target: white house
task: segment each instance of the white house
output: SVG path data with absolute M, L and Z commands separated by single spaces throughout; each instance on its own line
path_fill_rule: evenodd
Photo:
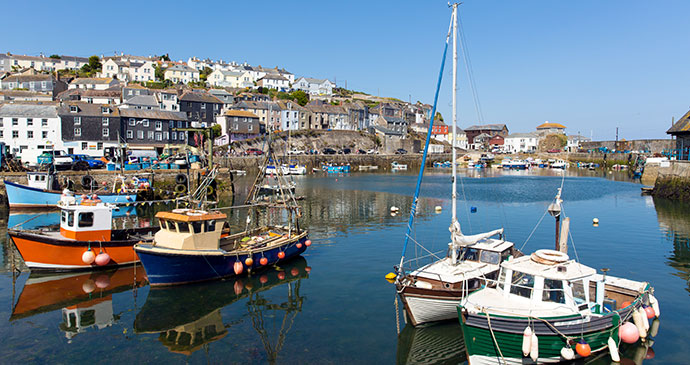
M 182 83 L 186 84 L 192 81 L 197 82 L 199 81 L 200 72 L 197 70 L 188 66 L 176 64 L 166 69 L 164 73 L 165 80 L 170 80 L 174 83 Z
M 138 61 L 119 61 L 111 58 L 104 62 L 102 66 L 102 70 L 98 75 L 99 77 L 112 78 L 116 78 L 123 81 L 155 81 L 155 70 L 154 63 L 150 61 L 136 62 Z
M 116 79 L 107 77 L 108 78 L 77 78 L 73 80 L 68 84 L 68 89 L 88 89 L 103 90 L 118 86 L 119 86 L 119 82 Z
M 36 165 L 38 156 L 42 153 L 51 149 L 60 150 L 64 149 L 61 133 L 61 124 L 56 105 L 22 104 L 0 104 L 0 140 L 10 147 L 10 152 L 21 158 L 22 162 Z
M 237 88 L 252 87 L 253 85 L 253 81 L 251 81 L 251 75 L 247 72 L 242 72 L 219 70 L 214 70 L 209 76 L 207 80 L 212 86 Z
M 271 89 L 275 89 L 279 91 L 287 91 L 290 87 L 288 79 L 278 74 L 268 74 L 258 80 L 257 83 L 258 86 Z
M 580 149 L 582 141 L 583 142 L 590 142 L 591 140 L 590 138 L 580 135 L 570 135 L 568 136 L 567 137 L 567 143 L 566 150 L 569 152 L 576 152 Z
M 514 133 L 509 135 L 504 138 L 504 144 L 503 148 L 505 152 L 512 153 L 522 153 L 533 152 L 537 150 L 538 144 L 538 140 L 539 136 L 535 133 Z
M 328 80 L 326 79 L 318 79 L 302 77 L 297 80 L 293 86 L 293 89 L 298 90 L 302 90 L 312 95 L 327 95 L 329 96 L 333 94 L 333 89 L 336 85 Z

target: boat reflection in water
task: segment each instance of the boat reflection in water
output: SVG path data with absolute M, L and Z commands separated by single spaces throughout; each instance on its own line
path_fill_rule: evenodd
M 118 320 L 118 316 L 113 314 L 112 295 L 143 286 L 147 283 L 146 274 L 141 266 L 132 266 L 114 270 L 82 273 L 73 273 L 53 275 L 40 275 L 32 273 L 24 285 L 17 301 L 13 308 L 10 321 L 14 321 L 40 314 L 62 309 L 62 321 L 58 327 L 64 332 L 67 339 L 71 339 L 76 335 L 84 332 L 91 328 L 100 329 L 111 326 Z
M 415 327 L 408 323 L 403 329 L 398 338 L 397 361 L 398 364 L 459 364 L 466 361 L 465 346 L 461 328 L 457 321 L 447 321 L 431 323 Z
M 294 319 L 301 310 L 304 299 L 299 293 L 301 280 L 307 278 L 310 270 L 305 259 L 300 256 L 275 268 L 260 272 L 248 277 L 232 278 L 228 280 L 171 287 L 155 287 L 150 290 L 144 306 L 137 315 L 134 324 L 134 330 L 136 334 L 159 333 L 159 341 L 172 352 L 188 355 L 228 335 L 228 327 L 232 326 L 224 323 L 221 313 L 222 309 L 242 299 L 248 299 L 247 306 L 254 329 L 258 332 L 267 352 L 267 361 L 274 363 Z M 286 291 L 287 297 L 283 303 L 274 303 L 263 295 L 274 289 Z M 271 344 L 270 335 L 265 329 L 265 323 L 280 322 L 280 331 L 276 335 L 275 343 Z

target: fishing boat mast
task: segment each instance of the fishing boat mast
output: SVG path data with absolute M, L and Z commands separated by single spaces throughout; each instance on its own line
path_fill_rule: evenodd
M 457 135 L 456 127 L 457 123 L 457 34 L 458 36 L 457 27 L 457 9 L 458 3 L 453 3 L 453 10 L 452 19 L 453 27 L 453 69 L 452 92 L 452 148 L 452 226 L 457 222 L 457 203 L 456 199 L 457 192 L 456 188 L 457 182 L 457 163 L 456 165 L 457 155 L 456 147 Z

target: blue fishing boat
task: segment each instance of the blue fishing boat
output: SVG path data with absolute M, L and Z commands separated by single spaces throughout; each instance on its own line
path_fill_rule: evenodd
M 10 208 L 27 208 L 56 207 L 64 191 L 56 189 L 54 175 L 49 172 L 27 172 L 28 186 L 4 180 L 7 195 Z M 97 195 L 103 203 L 120 204 L 132 203 L 136 201 L 136 193 L 110 193 L 104 192 Z M 77 199 L 79 202 L 81 194 L 77 193 Z
M 325 165 L 322 165 L 322 170 L 328 173 L 348 173 L 351 171 L 351 167 L 349 164 L 347 165 L 323 164 Z
M 188 209 L 176 209 L 169 212 L 157 212 L 156 217 L 160 222 L 160 230 L 155 236 L 153 243 L 143 243 L 135 245 L 135 249 L 146 271 L 151 286 L 181 284 L 211 280 L 234 276 L 262 269 L 297 256 L 304 252 L 311 243 L 307 238 L 307 231 L 295 226 L 264 226 L 233 234 L 225 226 L 226 215 L 222 213 Z

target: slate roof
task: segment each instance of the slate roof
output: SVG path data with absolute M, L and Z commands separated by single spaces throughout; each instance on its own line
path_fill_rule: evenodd
M 58 109 L 58 114 L 63 115 L 90 116 L 101 116 L 116 117 L 120 115 L 120 111 L 117 107 L 112 105 L 96 104 L 89 103 L 81 101 L 72 101 L 63 103 Z M 77 106 L 80 110 L 77 112 L 70 112 L 70 106 Z M 110 113 L 102 113 L 101 107 L 106 107 L 110 109 Z
M 676 122 L 671 128 L 666 131 L 667 134 L 681 134 L 690 133 L 690 111 L 688 111 L 685 115 Z
M 11 75 L 2 80 L 3 83 L 8 82 L 20 82 L 41 81 L 51 81 L 55 78 L 49 74 L 38 74 L 36 75 Z
M 180 98 L 180 101 L 196 102 L 215 103 L 222 104 L 223 102 L 219 99 L 212 95 L 207 93 L 193 92 L 184 92 Z
M 505 139 L 512 138 L 537 138 L 538 136 L 534 133 L 513 133 L 504 138 L 507 138 Z
M 154 95 L 138 95 L 133 97 L 126 100 L 124 104 L 133 105 L 149 106 L 158 108 L 159 104 Z
M 21 104 L 14 103 L 10 104 L 0 104 L 0 117 L 22 117 L 45 118 L 55 118 L 58 116 L 57 109 L 57 105 L 48 105 L 26 104 Z
M 76 78 L 70 83 L 73 84 L 109 84 L 115 79 L 111 78 Z
M 374 130 L 382 133 L 386 135 L 395 135 L 402 136 L 403 134 L 402 132 L 394 130 L 389 129 L 385 127 L 382 127 L 377 125 L 375 126 L 371 126 L 370 128 L 374 129 Z
M 198 73 L 199 71 L 186 65 L 182 65 L 176 64 L 166 69 L 165 71 L 171 71 L 190 72 L 194 72 Z
M 465 131 L 482 131 L 486 130 L 493 131 L 500 131 L 507 126 L 504 124 L 488 124 L 486 125 L 473 125 L 466 128 L 465 127 Z
M 171 120 L 175 120 L 186 121 L 188 116 L 183 112 L 177 112 L 161 110 L 134 109 L 131 108 L 124 108 L 120 109 L 120 116 L 127 118 L 144 118 L 148 119 Z

